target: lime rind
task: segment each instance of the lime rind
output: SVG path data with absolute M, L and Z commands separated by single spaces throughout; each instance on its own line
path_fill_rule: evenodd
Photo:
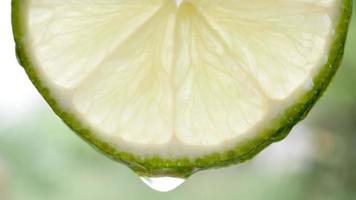
M 322 95 L 331 81 L 341 62 L 344 50 L 344 46 L 352 11 L 352 0 L 343 0 L 340 18 L 336 28 L 335 37 L 331 45 L 327 64 L 323 67 L 314 79 L 314 86 L 293 105 L 288 108 L 281 117 L 274 120 L 270 127 L 261 134 L 243 144 L 239 144 L 233 149 L 220 153 L 216 153 L 193 159 L 176 159 L 172 160 L 159 158 L 160 157 L 141 158 L 130 153 L 118 150 L 111 145 L 98 139 L 88 128 L 83 126 L 70 112 L 64 112 L 51 94 L 48 88 L 45 87 L 38 75 L 26 49 L 24 38 L 25 32 L 24 16 L 26 16 L 26 1 L 12 0 L 12 20 L 14 37 L 16 44 L 16 51 L 19 62 L 24 68 L 32 82 L 57 115 L 78 135 L 97 150 L 114 160 L 123 163 L 129 167 L 139 175 L 148 177 L 153 176 L 162 176 L 187 177 L 200 170 L 221 167 L 243 162 L 252 158 L 270 144 L 278 141 L 286 137 L 294 125 L 304 118 L 316 102 Z

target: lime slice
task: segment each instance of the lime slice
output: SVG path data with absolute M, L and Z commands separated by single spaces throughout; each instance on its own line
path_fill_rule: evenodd
M 303 118 L 327 86 L 339 65 L 351 12 L 351 0 L 179 0 L 76 0 L 64 1 L 42 0 L 12 0 L 13 26 L 19 60 L 35 85 L 53 109 L 76 133 L 93 146 L 110 157 L 129 166 L 137 173 L 145 177 L 166 175 L 178 177 L 186 177 L 199 170 L 241 162 L 251 158 L 268 145 L 285 137 L 292 127 Z

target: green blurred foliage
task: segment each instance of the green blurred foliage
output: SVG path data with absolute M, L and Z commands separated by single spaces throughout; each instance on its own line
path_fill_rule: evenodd
M 114 162 L 99 154 L 72 133 L 53 113 L 49 108 L 45 106 L 20 121 L 0 127 L 0 200 L 90 200 L 103 199 L 107 200 L 156 199 L 202 199 L 206 200 L 215 199 L 234 200 L 238 199 L 257 200 L 347 200 L 356 199 L 356 89 L 356 20 L 354 20 L 351 27 L 347 44 L 345 58 L 343 64 L 330 87 L 326 93 L 303 123 L 312 131 L 315 150 L 315 155 L 298 170 L 283 169 L 277 170 L 265 170 L 263 161 L 256 166 L 252 161 L 238 166 L 201 172 L 193 176 L 182 186 L 172 192 L 166 193 L 158 193 L 145 186 L 134 173 L 124 166 Z

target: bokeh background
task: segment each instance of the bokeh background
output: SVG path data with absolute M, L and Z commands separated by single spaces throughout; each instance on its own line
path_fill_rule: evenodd
M 114 162 L 99 154 L 72 133 L 51 110 L 34 88 L 16 61 L 10 23 L 10 0 L 1 0 L 0 5 L 0 200 L 92 200 L 103 199 L 107 200 L 156 199 L 198 199 L 211 200 L 215 199 L 234 200 L 238 199 L 253 200 L 356 200 L 356 17 L 355 12 L 348 39 L 344 61 L 330 88 L 305 120 L 297 126 L 285 140 L 271 146 L 260 154 L 253 160 L 240 165 L 222 169 L 202 172 L 193 176 L 183 185 L 174 191 L 167 193 L 158 193 L 145 186 L 134 173 L 124 166 Z

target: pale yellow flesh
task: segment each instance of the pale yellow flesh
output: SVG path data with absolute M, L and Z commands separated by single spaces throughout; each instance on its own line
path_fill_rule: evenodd
M 186 156 L 206 153 L 210 151 L 223 151 L 229 147 L 228 143 L 235 144 L 254 134 L 274 118 L 286 106 L 291 105 L 297 96 L 310 89 L 313 84 L 313 77 L 326 62 L 331 38 L 333 36 L 341 0 L 192 0 L 184 1 L 162 0 L 73 0 L 69 1 L 43 0 L 24 0 L 29 4 L 27 40 L 38 71 L 49 89 L 64 109 L 70 110 L 86 127 L 90 127 L 96 136 L 118 147 L 139 154 L 165 155 Z

